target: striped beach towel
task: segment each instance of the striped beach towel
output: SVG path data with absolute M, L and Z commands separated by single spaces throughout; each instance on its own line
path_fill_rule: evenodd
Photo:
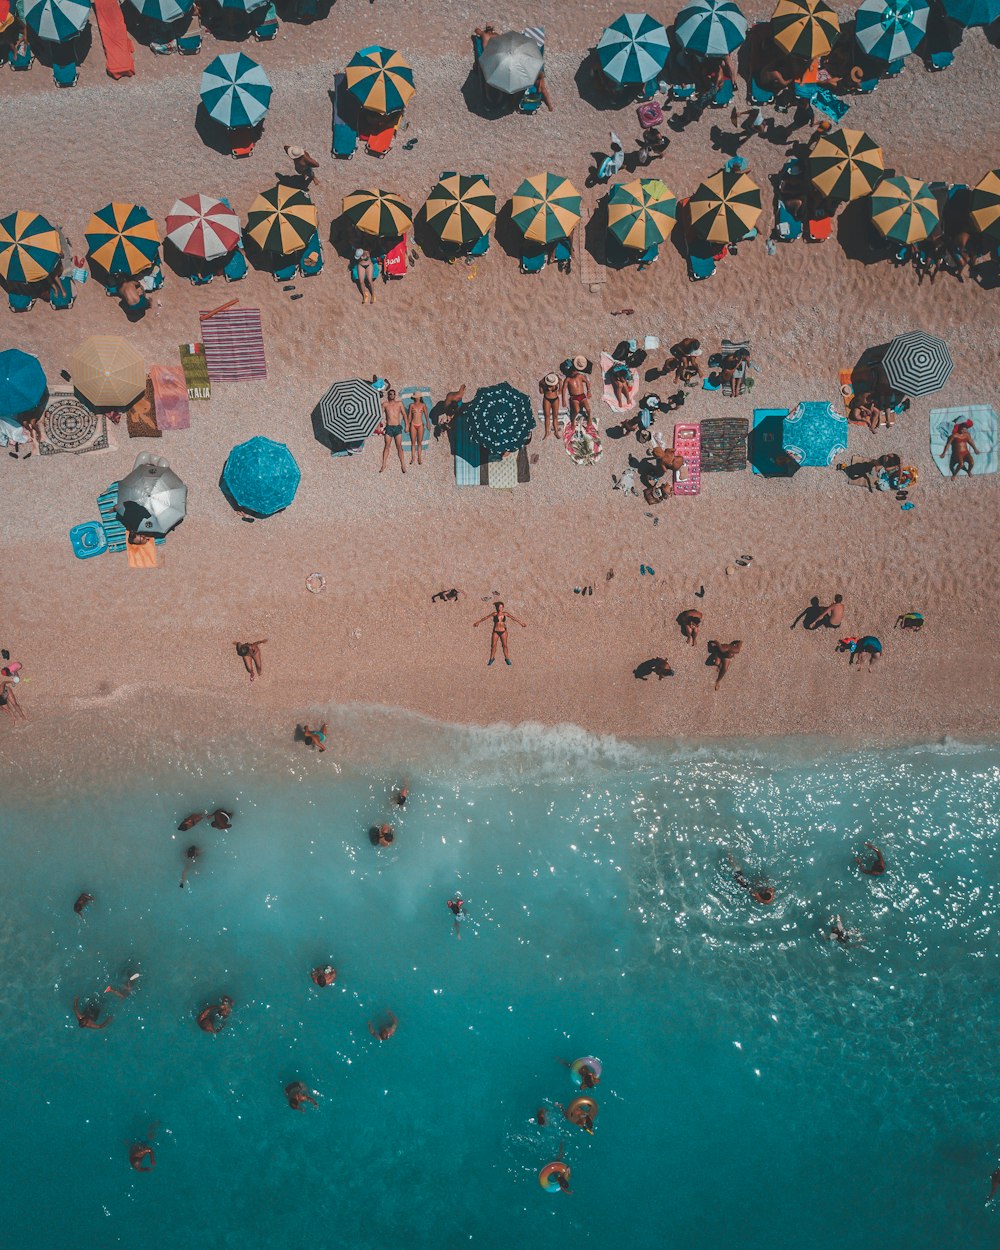
M 523 34 L 534 40 L 544 52 L 545 43 L 545 31 L 543 26 L 529 26 L 524 28 Z
M 201 343 L 180 344 L 179 350 L 181 363 L 184 373 L 189 400 L 207 400 L 211 398 L 211 384 L 204 349 Z
M 213 382 L 247 380 L 267 377 L 266 363 L 260 313 L 259 309 L 233 307 L 212 313 L 201 313 L 201 330 L 209 376 Z

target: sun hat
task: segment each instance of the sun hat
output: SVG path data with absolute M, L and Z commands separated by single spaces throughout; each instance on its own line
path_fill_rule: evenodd
M 588 362 L 586 357 L 582 355 L 573 356 L 573 365 L 576 370 L 584 370 L 586 367 Z
M 559 379 L 556 373 L 550 372 L 543 377 L 543 382 L 548 386 L 552 387 L 559 383 Z
M 364 248 L 357 248 L 354 254 L 354 258 L 357 260 L 361 259 L 364 255 Z
M 303 157 L 305 154 L 304 148 L 289 145 L 286 150 L 289 157 L 295 159 Z

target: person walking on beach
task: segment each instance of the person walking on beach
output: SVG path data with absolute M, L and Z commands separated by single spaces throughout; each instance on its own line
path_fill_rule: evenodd
M 879 876 L 886 872 L 886 862 L 882 851 L 870 841 L 866 841 L 865 845 L 873 854 L 875 858 L 866 862 L 859 856 L 855 856 L 856 862 L 861 872 L 866 875 Z
M 241 658 L 248 673 L 250 682 L 254 683 L 255 677 L 262 674 L 262 662 L 260 648 L 269 640 L 265 639 L 252 642 L 234 642 L 237 653 Z
M 208 1005 L 197 1015 L 197 1024 L 203 1031 L 214 1034 L 220 1031 L 231 1014 L 234 1003 L 232 998 L 224 995 L 217 1004 Z
M 490 656 L 487 666 L 492 666 L 495 661 L 498 642 L 501 645 L 505 662 L 509 667 L 512 663 L 509 657 L 508 648 L 507 627 L 506 623 L 508 619 L 526 629 L 525 624 L 506 610 L 502 601 L 495 601 L 493 613 L 488 613 L 472 624 L 474 628 L 492 617 L 493 627 Z
M 199 847 L 192 844 L 185 849 L 185 863 L 180 881 L 180 888 L 184 888 L 188 873 L 194 869 L 196 862 L 202 853 Z
M 103 1021 L 99 1022 L 101 1007 L 99 1002 L 93 1001 L 88 1002 L 81 1011 L 79 1006 L 78 997 L 74 997 L 73 1008 L 79 1027 L 87 1029 L 101 1030 L 109 1026 L 113 1020 L 113 1016 L 107 1016 Z
M 692 647 L 696 645 L 698 632 L 704 615 L 698 609 L 685 609 L 678 616 L 676 620 L 683 637 Z
M 307 190 L 314 181 L 317 187 L 320 185 L 314 171 L 319 167 L 319 163 L 304 149 L 297 146 L 285 145 L 284 150 L 287 156 L 293 161 L 294 171 L 301 183 L 303 190 Z
M 86 919 L 83 915 L 85 909 L 90 903 L 94 901 L 94 897 L 91 893 L 84 892 L 79 895 L 74 904 L 73 911 L 82 919 Z
M 393 444 L 395 444 L 402 471 L 405 475 L 406 469 L 402 444 L 402 434 L 407 419 L 405 410 L 394 389 L 389 388 L 382 403 L 385 422 L 384 429 L 384 444 L 382 460 L 378 473 L 384 472 Z
M 732 871 L 733 879 L 740 888 L 746 890 L 752 899 L 759 904 L 766 906 L 774 903 L 776 895 L 774 887 L 764 879 L 749 879 L 731 853 L 729 853 L 728 858 Z
M 411 442 L 410 465 L 414 464 L 414 455 L 418 465 L 422 465 L 422 450 L 424 433 L 429 417 L 427 406 L 422 394 L 412 395 L 409 406 L 406 410 L 406 426 Z
M 316 1099 L 310 1096 L 307 1086 L 301 1081 L 288 1083 L 284 1090 L 286 1098 L 291 1109 L 303 1112 L 305 1103 L 309 1103 L 315 1107 L 319 1107 Z
M 718 674 L 713 688 L 717 691 L 722 680 L 728 670 L 732 658 L 739 654 L 742 648 L 742 640 L 735 640 L 727 644 L 722 644 L 712 639 L 708 643 L 708 657 L 706 661 L 706 666 L 717 666 Z
M 386 1013 L 386 1024 L 376 1027 L 372 1021 L 368 1021 L 368 1027 L 372 1036 L 383 1042 L 390 1039 L 394 1034 L 398 1026 L 398 1020 L 393 1013 L 390 1011 Z
M 310 747 L 315 747 L 318 752 L 322 753 L 326 751 L 327 728 L 327 723 L 323 722 L 319 728 L 314 729 L 304 725 L 302 728 L 302 737 L 305 744 Z

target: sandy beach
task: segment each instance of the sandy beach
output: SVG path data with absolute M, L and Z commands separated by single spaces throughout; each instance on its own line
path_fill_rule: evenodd
M 822 244 L 763 247 L 773 221 L 767 179 L 781 167 L 784 148 L 756 138 L 742 149 L 766 195 L 760 239 L 723 263 L 711 281 L 692 284 L 674 247 L 646 272 L 601 270 L 596 291 L 584 279 L 589 267 L 525 277 L 499 241 L 472 268 L 423 258 L 365 309 L 332 246 L 321 277 L 296 280 L 297 302 L 265 273 L 199 290 L 169 272 L 157 307 L 135 327 L 93 281 L 69 312 L 0 310 L 0 345 L 38 354 L 53 386 L 77 343 L 91 332 L 124 334 L 153 363 L 176 364 L 178 344 L 198 338 L 198 313 L 234 298 L 263 312 L 268 381 L 216 385 L 210 403 L 192 403 L 191 429 L 146 442 L 112 426 L 110 451 L 2 460 L 3 644 L 24 666 L 25 725 L 0 724 L 0 760 L 27 773 L 45 755 L 66 768 L 97 741 L 140 755 L 154 730 L 172 723 L 177 741 L 289 736 L 297 721 L 345 705 L 398 707 L 446 722 L 575 724 L 599 734 L 686 739 L 837 735 L 875 742 L 995 737 L 1000 666 L 996 605 L 997 475 L 948 481 L 930 461 L 927 412 L 933 407 L 994 402 L 1000 345 L 997 293 L 944 275 L 918 288 L 914 272 L 861 262 L 850 229 Z M 45 66 L 2 78 L 8 140 L 2 209 L 35 208 L 63 227 L 79 254 L 89 213 L 112 199 L 139 201 L 161 222 L 177 195 L 226 194 L 240 213 L 289 166 L 281 146 L 299 143 L 321 160 L 316 199 L 324 238 L 345 194 L 370 185 L 401 192 L 415 210 L 444 169 L 486 173 L 504 203 L 524 176 L 550 168 L 583 186 L 589 164 L 614 127 L 632 151 L 639 133 L 633 108 L 612 113 L 581 97 L 576 77 L 587 50 L 618 11 L 584 0 L 551 7 L 499 3 L 483 13 L 440 0 L 406 6 L 338 0 L 329 18 L 308 28 L 284 23 L 275 43 L 245 49 L 264 64 L 276 89 L 263 138 L 248 161 L 206 147 L 194 129 L 200 72 L 221 45 L 209 35 L 199 58 L 157 57 L 137 45 L 135 79 L 110 82 L 96 34 L 75 91 L 57 91 Z M 531 480 L 513 490 L 457 489 L 446 439 L 434 442 L 422 466 L 379 473 L 381 438 L 356 457 L 335 459 L 314 439 L 310 413 L 332 380 L 381 374 L 395 385 L 429 384 L 436 399 L 453 387 L 508 380 L 535 397 L 539 378 L 575 352 L 595 358 L 625 338 L 751 339 L 760 370 L 753 393 L 737 399 L 691 391 L 685 421 L 840 398 L 837 371 L 907 329 L 927 329 L 948 341 L 956 368 L 941 393 L 915 401 L 890 432 L 850 428 L 850 453 L 897 452 L 921 471 L 912 511 L 819 468 L 768 481 L 749 472 L 705 474 L 700 497 L 669 499 L 653 524 L 642 501 L 611 492 L 611 479 L 637 450 L 634 439 L 606 439 L 599 464 L 580 468 L 539 429 L 529 447 Z M 881 142 L 888 165 L 915 177 L 973 184 L 998 162 L 997 50 L 972 29 L 946 73 L 926 74 L 918 58 L 870 97 L 851 97 L 846 121 Z M 159 570 L 131 570 L 123 555 L 76 561 L 66 535 L 71 525 L 97 516 L 94 499 L 146 449 L 165 456 L 190 488 L 187 520 L 168 538 Z M 375 41 L 399 48 L 413 63 L 418 91 L 408 113 L 413 150 L 335 163 L 330 156 L 330 77 L 360 47 Z M 485 19 L 502 29 L 545 22 L 547 77 L 556 112 L 489 120 L 470 110 L 471 27 Z M 283 515 L 243 525 L 217 487 L 228 449 L 257 433 L 287 442 L 303 470 L 298 497 Z M 712 126 L 728 130 L 728 110 L 712 111 L 677 135 L 654 173 L 683 196 L 726 159 L 711 147 Z M 846 598 L 845 634 L 878 634 L 886 649 L 874 672 L 857 673 L 834 648 L 837 631 L 788 629 L 814 594 L 826 602 L 838 591 Z M 512 666 L 487 667 L 489 628 L 471 629 L 495 592 L 528 627 L 511 631 Z M 716 694 L 702 643 L 742 638 L 745 648 Z M 265 637 L 263 677 L 250 687 L 232 642 Z M 674 617 L 697 603 L 705 618 L 699 647 L 684 647 Z M 637 681 L 633 670 L 652 656 L 670 657 L 672 679 Z M 916 609 L 928 620 L 920 636 L 892 630 L 898 615 Z M 465 593 L 459 604 L 431 604 L 431 594 L 454 585 Z M 327 577 L 326 591 L 310 595 L 304 581 L 315 570 Z M 746 5 L 749 17 L 767 18 L 770 5 Z M 598 403 L 603 432 L 616 418 Z M 745 552 L 751 565 L 725 572 Z

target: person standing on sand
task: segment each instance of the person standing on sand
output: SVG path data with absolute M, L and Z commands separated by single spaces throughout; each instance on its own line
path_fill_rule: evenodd
M 284 145 L 284 151 L 293 162 L 295 173 L 301 181 L 303 190 L 308 190 L 311 183 L 319 184 L 314 172 L 319 166 L 319 162 L 312 158 L 310 154 L 299 146 Z
M 234 642 L 237 653 L 241 658 L 248 673 L 250 682 L 254 682 L 256 676 L 262 675 L 262 664 L 260 648 L 269 640 L 265 639 L 252 642 Z
M 685 609 L 677 616 L 676 621 L 682 634 L 692 647 L 697 644 L 697 636 L 703 617 L 701 612 L 696 609 Z
M 490 656 L 487 666 L 492 666 L 495 661 L 498 641 L 501 645 L 506 665 L 510 666 L 512 662 L 509 657 L 508 648 L 507 627 L 506 623 L 508 619 L 526 629 L 525 624 L 506 610 L 502 601 L 495 601 L 493 613 L 488 613 L 472 624 L 474 628 L 492 617 L 493 627 Z
M 551 371 L 544 378 L 539 381 L 538 388 L 542 398 L 542 408 L 544 427 L 543 440 L 548 438 L 551 424 L 551 432 L 554 437 L 558 437 L 558 416 L 560 396 L 562 388 L 558 375 Z
M 414 464 L 414 455 L 418 465 L 422 465 L 422 450 L 424 433 L 429 417 L 427 406 L 421 394 L 415 394 L 411 399 L 406 414 L 406 426 L 411 442 L 410 465 Z
M 713 639 L 707 643 L 709 653 L 706 662 L 706 666 L 716 666 L 719 671 L 713 688 L 717 691 L 722 680 L 728 670 L 731 659 L 740 653 L 742 646 L 742 640 L 735 640 L 727 644 L 721 644 Z
M 384 446 L 381 466 L 378 471 L 382 473 L 385 469 L 393 444 L 395 444 L 399 459 L 402 473 L 407 472 L 402 445 L 402 434 L 407 419 L 405 410 L 394 389 L 389 388 L 382 403 L 385 422 L 384 431 Z

